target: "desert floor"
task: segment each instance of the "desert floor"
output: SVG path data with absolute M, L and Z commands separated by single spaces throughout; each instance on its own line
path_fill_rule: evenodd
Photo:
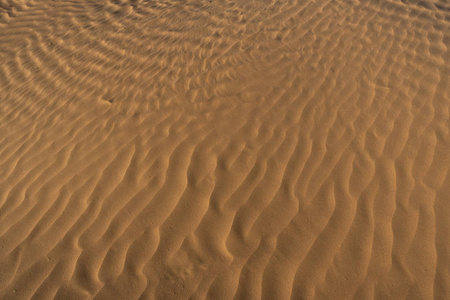
M 450 299 L 450 0 L 45 0 L 0 0 L 0 299 L 444 299 Z

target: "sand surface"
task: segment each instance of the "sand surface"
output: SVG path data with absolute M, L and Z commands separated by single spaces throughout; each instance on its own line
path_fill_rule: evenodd
M 0 0 L 0 299 L 408 299 L 450 299 L 450 0 L 119 0 Z

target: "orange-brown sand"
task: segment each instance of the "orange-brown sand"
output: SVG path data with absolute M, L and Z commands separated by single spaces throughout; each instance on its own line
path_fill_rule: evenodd
M 444 0 L 81 0 L 0 0 L 0 299 L 414 299 L 450 299 L 450 1 Z

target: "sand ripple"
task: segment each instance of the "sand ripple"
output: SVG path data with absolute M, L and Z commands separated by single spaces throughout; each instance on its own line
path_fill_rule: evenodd
M 160 0 L 64 1 L 0 0 L 0 299 L 8 299 L 280 299 L 446 299 L 450 293 L 450 16 L 450 3 L 446 0 L 238 1 Z

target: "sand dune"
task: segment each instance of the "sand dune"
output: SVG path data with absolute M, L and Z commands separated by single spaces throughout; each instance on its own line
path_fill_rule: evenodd
M 450 299 L 450 2 L 446 0 L 338 0 L 334 1 L 218 0 L 139 0 L 77 1 L 0 0 L 0 299 L 414 299 Z

